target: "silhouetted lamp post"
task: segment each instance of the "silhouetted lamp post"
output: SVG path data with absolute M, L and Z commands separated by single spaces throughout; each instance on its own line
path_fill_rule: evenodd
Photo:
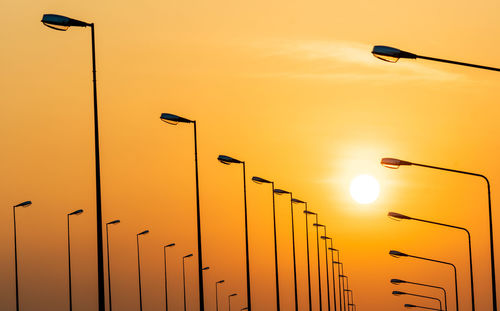
M 388 215 L 391 218 L 397 220 L 414 220 L 420 222 L 437 225 L 457 229 L 467 232 L 468 242 L 470 272 L 471 296 L 472 310 L 475 310 L 474 288 L 473 277 L 472 253 L 471 248 L 471 240 L 469 231 L 465 228 L 436 222 L 412 217 L 393 212 L 389 212 Z
M 219 309 L 218 298 L 218 285 L 223 283 L 226 281 L 224 280 L 219 280 L 221 281 L 217 281 L 215 285 L 216 291 L 216 311 L 220 310 Z
M 345 289 L 346 294 L 347 293 L 348 308 L 349 310 L 349 307 L 353 306 L 353 294 L 352 290 L 348 289 Z
M 329 265 L 328 256 L 328 250 L 329 250 L 327 242 L 330 241 L 330 245 L 331 245 L 333 249 L 333 241 L 331 237 L 326 236 L 326 226 L 324 226 L 324 233 L 325 235 L 320 237 L 325 241 L 325 267 L 327 274 L 327 279 L 328 301 L 328 311 L 330 311 L 331 310 L 330 305 L 330 292 L 329 285 L 330 283 L 329 278 L 328 263 Z M 333 291 L 333 295 L 334 311 L 337 311 L 336 300 L 335 281 L 333 265 L 332 263 L 332 277 Z M 333 259 L 333 252 L 332 254 L 332 261 Z
M 307 261 L 308 281 L 308 295 L 309 307 L 309 311 L 312 311 L 312 301 L 311 288 L 310 267 L 309 241 L 308 232 L 309 232 L 308 219 L 309 212 L 308 211 L 307 202 L 298 199 L 292 198 L 292 203 L 299 204 L 304 204 L 305 206 L 305 212 L 306 238 L 306 243 Z
M 318 215 L 317 213 L 315 214 L 316 218 L 316 222 L 312 225 L 316 227 L 317 239 L 317 256 L 318 264 L 317 262 L 318 274 L 318 282 L 319 302 L 319 307 L 320 311 L 322 311 L 322 290 L 321 277 L 320 260 L 320 256 L 319 237 L 319 227 L 321 226 L 325 226 L 318 223 Z
M 343 303 L 342 300 L 342 289 L 340 277 L 341 273 L 341 267 L 342 263 L 340 261 L 340 252 L 339 250 L 332 247 L 328 249 L 332 251 L 332 271 L 334 268 L 334 264 L 337 264 L 337 271 L 339 276 L 338 280 L 339 290 L 339 309 L 342 310 Z M 333 254 L 333 252 L 335 252 L 337 253 L 338 261 L 335 261 Z
M 480 174 L 457 170 L 422 164 L 406 161 L 401 160 L 393 158 L 384 158 L 380 161 L 382 165 L 389 168 L 396 169 L 402 166 L 416 166 L 433 169 L 449 172 L 467 175 L 472 176 L 479 177 L 485 180 L 487 186 L 488 202 L 489 219 L 490 247 L 490 257 L 492 284 L 492 290 L 493 310 L 496 311 L 497 309 L 497 301 L 496 282 L 494 250 L 493 229 L 492 211 L 491 202 L 490 183 L 486 176 Z
M 186 311 L 187 307 L 186 296 L 186 284 L 185 277 L 186 279 L 185 270 L 185 259 L 192 257 L 193 257 L 193 254 L 190 254 L 183 256 L 182 260 L 183 266 L 182 264 L 183 270 L 182 268 L 183 278 L 183 287 L 184 305 L 184 311 Z M 199 270 L 202 271 L 202 269 Z
M 228 310 L 231 311 L 231 297 L 233 297 L 237 295 L 238 294 L 235 293 L 228 295 Z
M 247 209 L 246 186 L 246 171 L 245 162 L 233 158 L 228 156 L 223 155 L 219 155 L 218 160 L 222 163 L 227 165 L 234 164 L 242 164 L 243 170 L 243 180 L 244 202 L 245 228 L 245 242 L 246 272 L 247 294 L 247 301 L 248 309 L 251 311 L 251 297 L 250 276 L 249 257 L 248 234 L 248 228 Z
M 199 299 L 200 311 L 204 311 L 204 287 L 203 274 L 201 270 L 203 266 L 202 245 L 201 223 L 200 208 L 199 181 L 198 165 L 197 146 L 197 128 L 195 120 L 191 120 L 175 115 L 167 113 L 161 113 L 160 119 L 168 124 L 175 125 L 179 123 L 192 123 L 194 131 L 194 146 L 195 170 L 196 192 L 197 225 L 197 235 L 198 257 L 198 267 L 199 289 Z
M 407 308 L 416 308 L 429 310 L 433 310 L 442 311 L 439 309 L 433 308 L 421 306 L 410 304 L 405 304 L 404 307 Z
M 140 311 L 142 311 L 143 308 L 142 303 L 142 291 L 141 274 L 140 255 L 139 240 L 139 236 L 141 236 L 149 233 L 149 230 L 146 230 L 141 232 L 136 235 L 137 245 L 138 266 L 138 275 L 139 291 L 139 295 Z
M 15 278 L 16 298 L 16 311 L 19 311 L 19 300 L 18 271 L 17 247 L 17 240 L 16 219 L 16 207 L 27 207 L 31 205 L 33 203 L 30 201 L 26 201 L 21 203 L 14 206 L 13 207 L 13 214 L 14 234 L 14 239 L 15 259 Z
M 71 267 L 71 253 L 70 248 L 71 250 L 70 243 L 70 216 L 75 215 L 79 215 L 83 213 L 83 209 L 80 209 L 67 214 L 67 233 L 68 253 L 68 275 L 69 303 L 69 310 L 72 311 L 72 286 Z
M 279 288 L 278 265 L 277 248 L 276 225 L 276 218 L 275 203 L 274 190 L 275 192 L 274 182 L 267 180 L 266 179 L 254 176 L 252 179 L 255 182 L 259 184 L 265 183 L 267 184 L 271 184 L 272 188 L 272 195 L 273 211 L 274 245 L 274 255 L 275 271 L 276 301 L 276 305 L 277 311 L 280 311 L 280 299 Z
M 442 304 L 440 299 L 433 297 L 429 296 L 421 295 L 410 293 L 399 291 L 393 291 L 392 294 L 396 296 L 407 295 L 422 298 L 428 299 L 435 300 L 439 302 L 439 310 L 442 310 Z
M 349 302 L 347 298 L 346 300 L 345 294 L 346 292 L 349 288 L 348 282 L 348 278 L 347 276 L 343 274 L 343 265 L 341 262 L 340 264 L 342 267 L 342 275 L 338 275 L 340 276 L 338 277 L 342 279 L 342 284 L 344 289 L 343 289 L 342 293 L 344 301 L 344 308 L 348 309 L 348 306 Z M 344 280 L 346 280 L 347 285 L 345 285 Z
M 391 279 L 390 282 L 395 285 L 404 284 L 409 284 L 426 287 L 440 289 L 443 291 L 444 298 L 444 302 L 445 310 L 447 310 L 447 295 L 446 290 L 442 287 L 431 285 L 420 283 L 407 281 L 399 279 Z
M 454 264 L 447 262 L 432 259 L 411 255 L 393 250 L 392 250 L 388 253 L 392 256 L 396 258 L 403 257 L 408 257 L 432 262 L 444 264 L 448 265 L 452 267 L 454 271 L 455 281 L 456 307 L 457 311 L 459 310 L 458 292 L 457 277 L 456 268 Z
M 498 68 L 484 66 L 461 62 L 454 61 L 443 59 L 419 55 L 401 50 L 396 48 L 381 45 L 373 46 L 372 54 L 376 57 L 382 60 L 393 63 L 397 62 L 400 58 L 411 59 L 422 59 L 440 62 L 470 67 L 488 70 L 495 71 L 500 71 L 500 69 Z
M 168 293 L 167 288 L 168 290 L 167 273 L 167 263 L 166 258 L 167 260 L 167 256 L 166 252 L 167 248 L 174 247 L 175 245 L 175 243 L 171 243 L 163 246 L 164 264 L 164 281 L 165 299 L 165 310 L 168 311 Z
M 112 306 L 111 291 L 111 287 L 110 268 L 110 258 L 109 245 L 109 241 L 108 226 L 110 225 L 119 224 L 121 220 L 115 220 L 108 222 L 105 227 L 106 229 L 106 240 L 107 260 L 107 265 L 108 285 L 108 297 L 109 307 L 109 311 L 112 311 Z
M 96 195 L 97 239 L 98 294 L 98 301 L 99 311 L 105 311 L 104 272 L 103 244 L 101 196 L 100 166 L 99 143 L 98 118 L 97 96 L 96 75 L 95 44 L 94 23 L 88 23 L 59 15 L 51 14 L 44 14 L 41 22 L 46 26 L 53 29 L 63 31 L 67 30 L 70 27 L 90 27 L 91 31 L 92 62 L 93 84 L 93 107 L 94 131 L 95 163 L 96 185 Z
M 298 311 L 298 299 L 297 284 L 296 253 L 295 248 L 294 227 L 294 218 L 293 205 L 294 201 L 292 193 L 288 191 L 280 189 L 275 189 L 274 192 L 275 194 L 280 195 L 289 194 L 290 196 L 291 218 L 292 240 L 292 247 L 293 261 L 294 283 L 294 292 L 295 306 L 295 310 Z

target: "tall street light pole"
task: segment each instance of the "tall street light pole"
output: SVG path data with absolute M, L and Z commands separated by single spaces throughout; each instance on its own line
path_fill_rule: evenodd
M 219 309 L 218 296 L 218 285 L 223 283 L 226 281 L 224 280 L 220 280 L 216 282 L 215 286 L 216 292 L 215 290 L 216 296 L 216 311 L 220 310 Z
M 231 311 L 231 297 L 233 297 L 237 295 L 238 294 L 235 293 L 228 295 L 228 310 Z
M 19 311 L 19 289 L 18 282 L 19 284 L 18 275 L 18 271 L 17 240 L 16 219 L 16 207 L 27 207 L 31 205 L 33 203 L 30 201 L 26 201 L 21 203 L 14 206 L 13 207 L 13 221 L 14 227 L 13 225 L 14 233 L 14 240 L 15 262 L 15 278 L 16 300 L 16 311 Z
M 455 265 L 451 263 L 433 259 L 411 255 L 397 251 L 393 250 L 392 250 L 388 253 L 392 256 L 396 258 L 404 257 L 408 257 L 432 262 L 439 263 L 451 266 L 454 270 L 455 282 L 456 310 L 459 311 L 458 289 L 457 280 L 457 276 L 456 269 Z
M 317 239 L 317 256 L 318 264 L 317 262 L 318 270 L 318 282 L 319 302 L 319 307 L 320 311 L 322 311 L 322 290 L 321 277 L 320 260 L 320 256 L 319 237 L 319 227 L 321 226 L 325 226 L 318 223 L 318 215 L 317 213 L 315 214 L 316 218 L 316 222 L 312 225 L 316 227 Z
M 248 234 L 248 230 L 247 207 L 246 184 L 246 173 L 245 162 L 233 158 L 228 156 L 223 155 L 219 155 L 218 160 L 222 163 L 227 165 L 234 164 L 242 164 L 243 170 L 243 180 L 244 202 L 245 228 L 245 237 L 246 271 L 247 293 L 247 302 L 248 310 L 250 311 L 252 310 L 251 305 L 251 297 L 250 276 L 249 257 Z
M 136 234 L 137 245 L 137 249 L 138 267 L 138 271 L 139 299 L 140 311 L 144 310 L 143 309 L 142 300 L 142 289 L 141 274 L 140 255 L 139 240 L 139 236 L 141 236 L 149 233 L 149 230 L 146 230 Z
M 447 295 L 446 290 L 442 287 L 431 285 L 420 283 L 407 281 L 399 279 L 391 279 L 390 282 L 395 285 L 404 284 L 409 284 L 426 287 L 432 288 L 439 289 L 443 291 L 444 301 L 445 311 L 447 311 Z
M 106 229 L 106 240 L 107 260 L 107 266 L 108 286 L 108 295 L 109 311 L 112 311 L 112 307 L 111 290 L 111 286 L 110 267 L 110 260 L 109 243 L 109 239 L 108 226 L 110 225 L 119 224 L 121 220 L 115 220 L 108 222 L 105 227 Z
M 276 302 L 276 307 L 277 311 L 280 311 L 280 300 L 279 287 L 278 264 L 277 244 L 276 227 L 276 217 L 275 198 L 274 193 L 275 189 L 274 182 L 255 176 L 251 178 L 253 179 L 252 180 L 257 183 L 262 184 L 262 183 L 271 184 L 272 188 L 272 193 L 271 191 L 272 196 L 273 210 L 273 221 L 274 235 L 273 233 L 274 239 L 274 256 L 275 270 Z
M 332 271 L 333 269 L 333 265 L 336 264 L 337 264 L 337 270 L 339 277 L 338 276 L 339 294 L 339 309 L 342 310 L 343 303 L 342 302 L 342 292 L 340 276 L 342 274 L 340 269 L 342 264 L 340 261 L 340 252 L 339 250 L 332 247 L 330 248 L 329 248 L 332 252 Z M 335 261 L 333 253 L 334 251 L 335 253 L 336 251 L 338 260 L 336 261 Z
M 472 309 L 473 311 L 475 310 L 474 287 L 473 269 L 472 258 L 471 241 L 470 232 L 465 228 L 446 224 L 427 220 L 412 217 L 393 212 L 389 212 L 388 215 L 390 218 L 398 220 L 414 220 L 420 222 L 451 228 L 465 231 L 467 233 L 468 241 L 469 260 L 470 272 L 471 295 Z
M 68 264 L 68 282 L 69 306 L 69 310 L 72 311 L 72 286 L 71 267 L 71 262 L 70 231 L 70 216 L 75 215 L 79 215 L 83 213 L 83 209 L 80 209 L 67 214 L 67 232 Z
M 166 254 L 167 248 L 174 247 L 175 245 L 175 243 L 171 243 L 163 246 L 164 264 L 164 281 L 165 301 L 165 310 L 168 311 L 168 291 L 167 272 L 167 252 Z
M 344 300 L 344 306 L 345 310 L 346 310 L 350 309 L 348 307 L 349 302 L 347 297 L 347 300 L 345 294 L 349 287 L 348 282 L 348 278 L 347 276 L 343 274 L 343 265 L 342 263 L 340 264 L 342 267 L 342 275 L 341 275 L 338 277 L 342 279 L 343 290 L 342 293 Z M 347 285 L 347 286 L 345 285 L 344 280 L 346 281 Z
M 199 294 L 199 301 L 200 311 L 204 311 L 204 285 L 202 269 L 203 265 L 202 246 L 201 220 L 200 211 L 200 205 L 199 182 L 198 163 L 197 140 L 197 124 L 195 120 L 191 120 L 175 115 L 167 113 L 161 113 L 160 119 L 165 122 L 170 124 L 175 125 L 179 123 L 192 123 L 194 131 L 194 148 L 195 170 L 196 196 L 197 225 L 197 235 L 198 257 L 198 272 Z
M 326 227 L 325 225 L 324 227 L 324 233 L 325 235 L 320 237 L 325 241 L 325 267 L 327 274 L 327 279 L 328 301 L 328 311 L 330 311 L 331 310 L 330 305 L 331 303 L 329 286 L 330 282 L 329 278 L 328 265 L 329 261 L 328 260 L 328 250 L 329 250 L 327 242 L 330 241 L 330 244 L 333 249 L 333 242 L 332 238 L 327 236 Z M 332 275 L 333 293 L 333 297 L 334 311 L 337 311 L 336 301 L 335 282 L 333 264 L 332 267 Z M 332 260 L 333 258 L 333 253 L 332 255 Z
M 65 31 L 70 27 L 90 27 L 91 31 L 92 61 L 93 87 L 94 136 L 95 162 L 96 194 L 97 248 L 98 285 L 98 301 L 99 311 L 105 311 L 105 303 L 104 274 L 103 241 L 101 198 L 100 158 L 99 149 L 98 113 L 97 98 L 96 73 L 95 44 L 95 36 L 94 32 L 95 28 L 94 23 L 88 23 L 59 15 L 51 14 L 44 14 L 41 22 L 48 27 L 56 30 Z
M 187 309 L 186 294 L 186 283 L 185 278 L 186 280 L 185 267 L 185 259 L 188 258 L 193 257 L 193 254 L 189 254 L 182 257 L 182 265 L 183 283 L 183 288 L 184 306 L 184 311 L 188 310 Z
M 401 160 L 393 158 L 384 158 L 380 161 L 382 165 L 389 168 L 396 169 L 402 166 L 416 166 L 433 169 L 449 172 L 467 175 L 472 176 L 479 177 L 485 180 L 487 187 L 488 202 L 489 220 L 490 246 L 490 259 L 491 269 L 492 287 L 492 291 L 493 311 L 497 311 L 497 299 L 495 265 L 494 251 L 493 232 L 493 225 L 492 214 L 491 199 L 490 184 L 488 178 L 484 175 L 475 173 L 440 167 L 422 164 L 406 161 Z
M 308 217 L 309 213 L 307 205 L 307 202 L 292 198 L 292 202 L 298 204 L 304 204 L 305 206 L 305 213 L 304 211 L 305 216 L 306 242 L 307 262 L 308 282 L 308 295 L 309 307 L 309 311 L 312 311 L 312 302 L 311 287 L 310 266 L 310 261 L 309 240 L 309 234 Z

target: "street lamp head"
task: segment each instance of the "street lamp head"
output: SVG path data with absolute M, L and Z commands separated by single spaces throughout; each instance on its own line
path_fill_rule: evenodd
M 331 261 L 335 264 L 339 264 L 342 265 L 342 263 L 338 261 Z
M 322 224 L 314 223 L 313 226 L 320 227 L 326 227 L 326 226 Z M 323 238 L 322 236 L 321 238 Z
M 290 192 L 285 190 L 280 189 L 276 189 L 275 188 L 274 193 L 280 195 L 286 194 L 290 194 Z
M 330 240 L 333 238 L 326 236 L 321 236 L 321 239 L 326 240 Z
M 389 212 L 388 215 L 389 218 L 396 220 L 409 220 L 414 219 L 410 217 L 405 215 L 394 212 Z
M 182 257 L 184 258 L 189 258 L 193 256 L 192 252 L 191 254 L 189 254 Z
M 210 267 L 206 267 L 202 268 L 202 271 L 205 271 L 210 269 Z
M 79 209 L 77 210 L 72 212 L 67 215 L 78 215 L 83 213 L 83 209 Z
M 108 225 L 113 224 L 119 224 L 121 221 L 117 219 L 118 220 L 114 220 L 107 223 Z
M 406 293 L 405 292 L 397 291 L 392 291 L 392 294 L 396 296 L 405 295 Z
M 241 309 L 241 310 L 239 311 L 248 310 L 248 307 L 245 307 Z
M 172 243 L 164 246 L 167 248 L 168 247 L 172 247 L 176 245 L 175 243 Z
M 372 54 L 376 57 L 382 60 L 393 63 L 397 62 L 400 58 L 406 58 L 413 59 L 417 58 L 417 55 L 391 47 L 378 45 L 373 47 Z
M 88 23 L 73 19 L 64 16 L 53 14 L 44 14 L 42 19 L 41 22 L 46 26 L 53 29 L 61 31 L 66 31 L 69 27 L 73 26 L 82 27 L 91 26 Z
M 398 251 L 392 250 L 390 250 L 389 255 L 390 255 L 396 258 L 403 257 L 408 257 L 408 255 L 404 253 Z
M 224 281 L 226 280 L 222 280 L 215 282 L 218 284 L 226 282 Z
M 172 125 L 176 125 L 179 123 L 193 123 L 194 121 L 188 119 L 172 114 L 166 113 L 162 113 L 160 117 L 161 120 L 167 123 Z
M 406 281 L 398 279 L 391 279 L 390 282 L 395 285 L 400 285 L 398 284 L 406 283 Z
M 415 308 L 418 306 L 411 304 L 405 304 L 404 307 L 409 308 Z
M 145 230 L 137 234 L 138 236 L 148 234 L 149 232 L 149 230 Z
M 339 252 L 339 250 L 335 248 L 328 248 L 333 251 Z
M 292 198 L 292 203 L 301 204 L 301 203 L 305 204 L 307 202 L 294 198 Z
M 317 213 L 307 210 L 302 211 L 305 213 L 303 214 L 312 215 L 317 215 Z
M 237 295 L 237 293 L 232 293 L 234 294 L 230 294 L 229 297 L 232 297 Z
M 241 161 L 228 156 L 223 155 L 219 155 L 217 160 L 224 164 L 229 165 L 232 163 L 244 163 Z
M 393 158 L 383 158 L 381 161 L 381 165 L 388 168 L 395 169 L 400 168 L 398 167 L 402 165 L 409 166 L 413 164 L 410 162 L 397 159 Z
M 14 206 L 14 208 L 17 207 L 27 207 L 31 205 L 32 205 L 32 201 L 26 201 L 21 203 L 20 203 Z
M 262 178 L 255 176 L 253 178 L 252 176 L 252 181 L 253 181 L 258 184 L 265 183 L 272 183 L 272 182 L 263 178 Z

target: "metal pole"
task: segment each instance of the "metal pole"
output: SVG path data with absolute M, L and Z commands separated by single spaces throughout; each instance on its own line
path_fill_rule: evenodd
M 186 306 L 186 293 L 185 276 L 185 257 L 183 257 L 183 287 L 184 303 L 184 311 L 186 311 L 187 307 Z
M 16 217 L 15 208 L 16 208 L 14 205 L 13 210 L 14 219 L 13 217 L 14 223 L 14 234 L 15 262 L 15 279 L 16 299 L 16 311 L 19 311 L 19 299 L 18 280 L 18 268 L 17 249 L 17 238 L 16 221 Z
M 245 223 L 245 238 L 246 260 L 246 272 L 247 294 L 247 302 L 248 310 L 251 311 L 251 298 L 250 277 L 249 256 L 248 235 L 248 229 L 247 208 L 246 186 L 246 173 L 245 162 L 242 162 L 243 166 L 243 174 L 244 196 L 244 201 Z
M 319 302 L 319 310 L 322 311 L 322 290 L 321 277 L 320 258 L 319 238 L 319 230 L 318 226 L 316 226 L 317 240 L 317 249 L 318 269 L 318 282 Z M 318 218 L 318 214 L 317 213 L 315 214 L 316 218 L 316 224 L 320 223 L 319 222 Z
M 138 266 L 138 273 L 139 291 L 139 297 L 140 307 L 140 311 L 142 311 L 142 297 L 141 278 L 141 268 L 140 263 L 139 244 L 139 234 L 136 235 L 137 243 L 137 248 Z
M 297 285 L 297 281 L 296 260 L 295 242 L 294 233 L 294 219 L 293 200 L 292 202 L 293 196 L 291 192 L 290 191 L 291 205 L 291 211 L 292 231 L 292 242 L 293 258 L 293 262 L 294 282 L 294 289 L 295 307 L 295 311 L 298 311 L 298 300 Z
M 278 260 L 277 246 L 276 223 L 276 216 L 274 188 L 274 182 L 271 182 L 272 186 L 272 191 L 273 209 L 274 241 L 274 251 L 275 271 L 276 293 L 276 305 L 277 311 L 280 311 L 280 296 L 279 291 Z
M 311 290 L 310 268 L 310 264 L 309 247 L 308 227 L 308 214 L 306 213 L 305 215 L 306 231 L 306 235 L 307 255 L 307 261 L 308 281 L 308 291 L 309 307 L 309 311 L 312 311 L 312 307 Z M 305 203 L 305 209 L 307 213 L 307 210 L 307 203 Z
M 112 311 L 111 289 L 110 267 L 109 252 L 109 239 L 108 228 L 109 224 L 107 223 L 105 227 L 106 227 L 106 240 L 107 258 L 107 262 L 108 286 L 108 295 L 109 307 L 109 311 Z
M 69 221 L 70 216 L 68 213 L 67 218 L 67 237 L 68 257 L 68 270 L 69 290 L 69 310 L 72 311 L 72 284 L 71 279 L 72 281 L 71 274 L 71 260 L 70 241 L 70 219 Z
M 198 266 L 199 288 L 199 301 L 200 311 L 204 311 L 205 308 L 204 303 L 204 286 L 202 267 L 203 269 L 202 251 L 201 224 L 200 207 L 199 184 L 198 166 L 197 143 L 197 132 L 196 121 L 193 121 L 194 129 L 194 138 L 195 156 L 196 190 L 197 221 L 198 258 Z
M 168 295 L 167 288 L 168 290 L 167 275 L 167 268 L 166 255 L 166 251 L 167 247 L 165 244 L 164 249 L 164 270 L 164 277 L 165 301 L 165 310 L 168 311 Z

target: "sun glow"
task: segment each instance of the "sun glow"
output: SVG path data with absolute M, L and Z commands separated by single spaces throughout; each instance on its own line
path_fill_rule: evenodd
M 350 193 L 353 199 L 357 202 L 361 204 L 369 204 L 374 202 L 378 198 L 380 191 L 380 186 L 378 181 L 374 177 L 369 175 L 364 174 L 355 177 L 351 182 L 350 187 Z

